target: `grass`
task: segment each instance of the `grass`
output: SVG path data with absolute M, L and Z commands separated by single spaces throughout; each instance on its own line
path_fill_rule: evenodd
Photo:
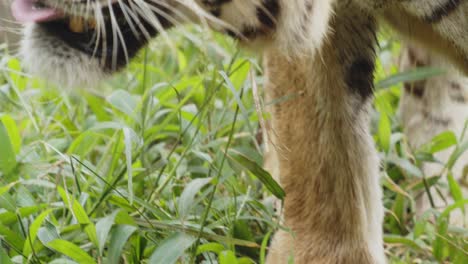
M 94 89 L 65 90 L 45 81 L 23 74 L 19 61 L 3 49 L 0 54 L 0 263 L 216 263 L 225 264 L 263 263 L 269 237 L 279 227 L 272 203 L 274 196 L 282 197 L 282 191 L 261 168 L 262 161 L 259 119 L 269 117 L 257 108 L 253 89 L 263 84 L 261 63 L 250 55 L 237 50 L 233 41 L 218 35 L 208 35 L 197 27 L 171 33 L 173 41 L 172 49 L 163 41 L 157 41 L 143 51 L 127 70 Z M 424 178 L 420 166 L 436 152 L 454 146 L 458 152 L 464 152 L 467 144 L 449 132 L 439 135 L 430 149 L 414 150 L 408 147 L 396 114 L 402 80 L 425 78 L 434 72 L 430 70 L 394 75 L 399 71 L 390 58 L 398 53 L 399 43 L 383 36 L 378 70 L 376 96 L 371 127 L 383 164 L 381 172 L 386 210 L 385 227 L 386 252 L 391 263 L 468 263 L 468 229 L 447 225 L 451 211 L 467 203 L 455 181 L 449 187 L 457 201 L 443 211 L 429 210 L 423 218 L 415 218 L 415 198 L 427 188 L 448 188 L 438 181 L 439 177 Z

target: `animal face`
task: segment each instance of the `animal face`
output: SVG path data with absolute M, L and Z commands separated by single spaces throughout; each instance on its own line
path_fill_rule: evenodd
M 189 23 L 199 23 L 232 36 L 247 46 L 265 48 L 273 43 L 284 50 L 299 50 L 302 42 L 306 47 L 317 47 L 323 37 L 328 21 L 328 12 L 324 12 L 331 4 L 332 0 L 312 1 L 266 0 L 14 0 L 12 6 L 15 17 L 22 22 L 27 22 L 21 53 L 26 66 L 32 72 L 63 85 L 70 86 L 92 83 L 124 67 L 149 40 L 174 26 Z M 307 27 L 303 25 L 319 25 L 316 27 Z M 298 14 L 297 10 L 304 12 Z
M 13 13 L 18 20 L 28 23 L 25 29 L 24 39 L 21 52 L 27 67 L 32 71 L 61 84 L 70 85 L 89 84 L 101 79 L 106 75 L 118 70 L 127 64 L 131 58 L 135 56 L 138 50 L 142 47 L 152 38 L 178 22 L 170 9 L 173 1 L 165 1 L 154 0 L 148 1 L 134 0 L 15 0 L 12 5 Z

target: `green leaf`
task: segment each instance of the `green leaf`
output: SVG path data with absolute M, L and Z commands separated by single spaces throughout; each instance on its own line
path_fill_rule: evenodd
M 468 141 L 466 141 L 456 147 L 456 148 L 451 155 L 449 159 L 446 163 L 446 167 L 449 169 L 452 169 L 455 164 L 460 157 L 468 150 Z
M 391 124 L 388 115 L 383 112 L 381 112 L 378 128 L 379 141 L 382 148 L 385 152 L 388 152 L 390 147 L 391 129 Z
M 121 210 L 117 210 L 112 213 L 112 214 L 105 217 L 99 220 L 96 225 L 97 236 L 99 243 L 99 251 L 101 255 L 103 253 L 104 247 L 106 243 L 109 232 L 114 224 L 116 216 L 120 211 Z
M 132 150 L 132 132 L 130 128 L 126 127 L 124 128 L 123 129 L 124 140 L 125 146 L 125 151 L 126 163 L 127 171 L 128 193 L 128 199 L 130 204 L 133 204 L 134 195 L 133 190 L 133 169 L 132 165 L 133 161 Z
M 194 236 L 200 236 L 208 240 L 217 241 L 224 244 L 240 246 L 247 247 L 259 248 L 260 246 L 254 242 L 234 238 L 231 236 L 224 236 L 206 232 L 200 233 L 200 230 L 192 227 L 181 226 L 163 222 L 159 221 L 150 221 L 136 220 L 139 225 L 144 226 L 148 228 L 158 228 L 158 229 L 174 231 L 181 232 Z
M 127 211 L 123 210 L 120 210 L 117 214 L 115 220 L 115 224 L 124 225 L 130 225 L 137 226 L 137 225 L 133 217 L 128 214 Z
M 222 251 L 219 255 L 219 263 L 222 264 L 238 264 L 236 257 L 234 253 L 235 252 L 229 251 Z
M 421 147 L 425 152 L 428 152 L 432 154 L 439 152 L 448 148 L 456 145 L 457 143 L 457 138 L 453 131 L 447 131 L 442 133 L 441 133 L 433 138 L 429 143 Z
M 238 258 L 237 261 L 238 264 L 255 264 L 256 262 L 249 258 L 245 257 L 240 257 L 242 258 Z
M 149 263 L 158 263 L 171 264 L 175 263 L 194 242 L 195 242 L 196 238 L 192 236 L 182 233 L 175 233 L 162 242 L 156 249 L 153 253 L 150 258 Z
M 74 260 L 80 264 L 96 264 L 95 260 L 82 249 L 76 245 L 70 242 L 65 240 L 58 239 L 52 241 L 47 244 L 48 247 L 60 253 L 69 257 Z
M 419 179 L 410 189 L 413 190 L 420 190 L 427 187 L 428 188 L 430 188 L 439 182 L 441 176 L 434 176 L 432 177 L 428 177 Z
M 109 264 L 118 263 L 122 255 L 122 251 L 127 241 L 130 237 L 137 229 L 135 226 L 125 225 L 118 225 L 112 230 L 111 235 L 108 254 L 108 261 L 107 261 Z
M 22 91 L 25 87 L 27 82 L 25 77 L 23 76 L 20 61 L 17 59 L 11 59 L 9 60 L 8 61 L 8 72 L 10 76 L 12 83 L 18 90 Z
M 229 78 L 232 83 L 232 86 L 238 90 L 242 89 L 243 84 L 246 82 L 249 73 L 251 68 L 251 64 L 248 61 L 244 60 L 238 60 L 240 61 L 236 61 L 232 68 L 236 70 L 230 74 Z M 227 76 L 223 76 L 223 78 L 227 79 Z
M 404 196 L 411 199 L 411 196 L 405 191 L 396 183 L 386 174 L 385 173 L 385 177 L 382 180 L 384 186 L 392 191 L 396 193 Z
M 4 209 L 10 212 L 15 212 L 18 207 L 19 207 L 16 200 L 14 198 L 10 193 L 6 192 L 5 191 L 1 197 L 0 195 L 0 208 Z M 0 222 L 1 222 L 5 223 L 6 217 L 3 217 L 3 215 L 1 219 L 0 217 Z M 5 213 L 3 209 L 1 213 Z M 13 217 L 16 218 L 16 216 Z
M 8 133 L 3 123 L 4 122 L 0 122 L 0 171 L 7 175 L 13 171 L 17 164 L 16 157 L 12 143 Z
M 0 244 L 0 263 L 5 264 L 13 264 L 13 263 L 9 257 L 7 253 L 4 249 L 1 243 Z
M 205 186 L 212 181 L 212 178 L 201 178 L 199 179 L 195 179 L 190 182 L 185 188 L 180 197 L 178 203 L 179 214 L 181 218 L 182 219 L 186 219 L 186 218 L 189 214 L 191 209 L 195 206 L 195 201 L 196 203 L 195 197 L 200 190 Z
M 37 216 L 29 228 L 29 234 L 25 244 L 24 243 L 23 253 L 25 256 L 29 256 L 32 252 L 31 244 L 34 244 L 35 240 L 36 240 L 38 231 L 46 217 L 54 210 L 52 209 L 48 209 Z
M 456 202 L 461 201 L 464 199 L 463 194 L 460 186 L 454 178 L 452 173 L 449 173 L 447 177 L 448 177 L 448 180 L 450 191 L 453 197 Z
M 405 72 L 396 74 L 389 77 L 376 83 L 376 89 L 380 89 L 389 87 L 405 82 L 413 82 L 423 80 L 446 73 L 444 70 L 437 68 L 432 68 L 426 67 L 424 68 L 419 68 L 415 70 Z
M 13 149 L 17 155 L 18 154 L 19 154 L 21 147 L 21 136 L 17 127 L 16 123 L 14 119 L 8 115 L 4 115 L 0 118 L 2 122 L 5 127 L 10 139 Z
M 405 198 L 403 195 L 399 194 L 397 194 L 395 201 L 392 207 L 392 210 L 394 214 L 397 218 L 398 219 L 398 223 L 402 223 L 404 221 L 405 207 Z
M 124 113 L 130 117 L 135 117 L 135 112 L 137 105 L 137 103 L 134 97 L 126 91 L 124 90 L 117 90 L 111 94 L 107 99 L 110 104 L 120 111 Z
M 104 107 L 103 106 L 105 103 L 102 98 L 90 93 L 86 93 L 84 97 L 86 100 L 89 106 L 98 119 L 98 121 L 102 121 L 101 122 L 110 120 L 111 118 Z
M 14 186 L 20 182 L 18 181 L 14 182 L 12 182 L 4 186 L 0 187 L 0 196 L 1 196 L 6 193 Z
M 49 264 L 75 264 L 78 263 L 69 259 L 63 258 L 57 258 L 59 259 L 55 259 L 48 263 Z
M 79 202 L 75 198 L 70 201 L 68 197 L 71 196 L 62 188 L 58 186 L 58 191 L 61 197 L 65 204 L 73 214 L 73 215 L 79 224 L 84 226 L 84 229 L 90 239 L 96 247 L 99 247 L 99 242 L 97 238 L 96 229 L 94 225 L 90 220 L 86 212 Z
M 211 242 L 213 243 L 209 243 L 201 245 L 197 248 L 197 253 L 195 254 L 199 255 L 203 253 L 210 252 L 216 253 L 218 255 L 223 251 L 225 250 L 225 246 L 219 243 Z
M 384 236 L 384 242 L 390 244 L 401 244 L 417 250 L 422 250 L 422 248 L 414 241 L 408 238 L 397 235 L 389 234 Z
M 40 240 L 42 244 L 46 245 L 50 242 L 57 239 L 60 239 L 60 236 L 57 227 L 55 226 L 50 222 L 45 220 L 44 227 L 39 228 L 37 236 L 39 240 Z
M 223 71 L 219 72 L 224 79 L 226 83 L 226 87 L 231 91 L 233 95 L 236 100 L 238 106 L 243 117 L 246 121 L 246 125 L 251 135 L 254 137 L 255 133 L 249 121 L 249 113 L 243 103 L 241 98 L 242 90 L 238 92 L 236 89 L 235 84 L 232 83 L 228 75 Z M 241 72 L 238 73 L 243 74 L 248 74 L 249 67 L 242 67 L 240 68 L 247 70 L 243 73 Z M 246 63 L 247 66 L 251 65 L 247 63 Z M 239 86 L 241 86 L 239 81 Z
M 442 261 L 444 258 L 446 253 L 444 249 L 445 249 L 447 243 L 445 239 L 439 235 L 441 234 L 445 234 L 447 233 L 448 225 L 448 219 L 444 217 L 442 217 L 438 219 L 437 231 L 436 229 L 437 235 L 433 243 L 433 252 L 434 258 L 435 256 L 437 260 Z
M 284 191 L 281 187 L 273 178 L 269 173 L 256 163 L 237 151 L 230 150 L 228 156 L 232 160 L 239 164 L 241 166 L 249 171 L 260 180 L 271 193 L 280 199 L 284 199 L 285 195 L 286 195 Z
M 464 200 L 457 201 L 453 204 L 446 207 L 439 217 L 440 221 L 441 220 L 448 218 L 450 216 L 451 212 L 455 210 L 460 208 L 461 209 L 468 205 L 468 199 L 462 199 Z
M 12 231 L 11 229 L 3 225 L 0 225 L 0 237 L 1 239 L 6 241 L 7 242 L 15 248 L 15 250 L 20 252 L 24 245 L 24 240 L 22 236 L 17 232 Z
M 419 178 L 423 178 L 423 174 L 420 169 L 409 161 L 409 160 L 401 158 L 395 155 L 390 155 L 386 156 L 386 161 L 390 163 L 394 164 L 406 172 L 413 176 L 415 176 Z
M 268 244 L 269 241 L 272 233 L 270 230 L 264 237 L 261 244 L 260 255 L 260 264 L 265 264 L 266 262 L 266 255 Z
M 179 71 L 183 72 L 182 71 L 187 67 L 187 59 L 185 53 L 180 51 L 180 50 L 177 51 L 178 61 Z
M 68 153 L 72 153 L 77 156 L 82 156 L 86 155 L 96 147 L 94 146 L 98 143 L 98 139 L 99 135 L 93 131 L 86 131 L 82 133 L 70 144 L 70 145 L 67 151 Z

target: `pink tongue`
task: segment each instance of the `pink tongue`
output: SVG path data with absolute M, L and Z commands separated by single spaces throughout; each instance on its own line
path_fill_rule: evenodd
M 63 14 L 57 10 L 52 8 L 38 8 L 33 5 L 38 0 L 15 0 L 11 7 L 13 15 L 17 21 L 24 23 L 31 22 L 43 22 L 52 20 L 57 19 L 63 17 Z

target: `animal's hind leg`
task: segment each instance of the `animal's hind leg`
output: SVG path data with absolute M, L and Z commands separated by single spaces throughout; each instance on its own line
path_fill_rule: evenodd
M 433 77 L 427 80 L 410 83 L 405 83 L 400 104 L 400 115 L 410 146 L 418 148 L 431 141 L 433 137 L 447 130 L 453 131 L 459 139 L 462 136 L 465 124 L 468 117 L 468 78 L 464 77 L 451 66 L 438 56 L 412 44 L 406 47 L 403 51 L 400 63 L 401 70 L 405 71 L 420 67 L 435 67 L 447 70 L 446 74 Z M 432 206 L 443 208 L 454 202 L 447 187 L 447 175 L 443 174 L 441 179 L 439 189 L 442 195 L 434 188 L 430 189 L 433 205 L 427 193 L 423 193 L 417 200 L 417 213 L 420 215 Z M 465 152 L 460 158 L 453 168 L 452 173 L 461 186 L 467 186 L 466 175 L 468 166 L 468 152 Z M 423 166 L 423 171 L 427 177 L 438 175 L 443 171 L 443 165 L 439 164 L 426 162 Z M 435 154 L 436 158 L 446 164 L 454 148 L 450 148 Z M 459 211 L 453 214 L 451 218 L 452 224 L 463 225 L 467 218 Z M 464 192 L 468 195 L 468 189 L 464 187 Z M 464 135 L 467 140 L 468 135 Z

